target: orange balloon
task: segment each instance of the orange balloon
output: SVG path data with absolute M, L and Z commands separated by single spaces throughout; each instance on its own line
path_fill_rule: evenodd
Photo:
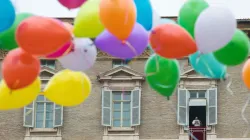
M 16 32 L 16 39 L 18 43 L 19 46 L 25 51 L 33 55 L 42 56 L 47 55 L 54 52 L 60 48 L 62 46 L 71 40 L 71 35 L 69 31 L 59 22 L 51 18 L 37 16 L 33 16 L 31 17 L 26 19 L 22 21 L 18 28 Z
M 250 59 L 248 59 L 244 65 L 242 72 L 242 77 L 244 82 L 246 86 L 250 89 Z
M 136 8 L 134 2 L 134 0 L 101 0 L 100 5 L 100 12 L 99 10 L 100 19 L 102 23 L 110 33 L 111 33 L 119 39 L 122 40 L 122 41 L 127 39 L 132 31 L 134 26 L 136 22 Z
M 31 55 L 19 48 L 18 48 L 9 52 L 3 61 L 2 66 L 2 71 L 3 77 L 7 85 L 10 89 L 18 89 L 23 88 L 29 85 L 34 82 L 39 75 L 40 69 L 40 63 L 39 59 Z
M 181 58 L 189 55 L 196 52 L 197 51 L 197 47 L 195 42 L 191 36 L 185 29 L 180 26 L 176 24 L 161 24 L 163 25 L 159 25 L 153 29 L 150 35 L 150 43 L 155 53 L 163 57 L 172 59 Z
M 70 23 L 64 22 L 63 23 L 64 25 L 68 31 L 72 34 L 73 34 L 73 27 Z

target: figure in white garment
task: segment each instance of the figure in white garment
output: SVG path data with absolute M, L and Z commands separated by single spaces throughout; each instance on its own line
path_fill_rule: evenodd
M 197 127 L 201 126 L 201 121 L 197 118 L 199 117 L 195 117 L 195 121 L 194 119 L 192 123 L 195 127 Z

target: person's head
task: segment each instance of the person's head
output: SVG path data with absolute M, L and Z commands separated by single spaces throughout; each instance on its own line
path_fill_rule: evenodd
M 195 117 L 196 121 L 198 118 L 199 117 Z

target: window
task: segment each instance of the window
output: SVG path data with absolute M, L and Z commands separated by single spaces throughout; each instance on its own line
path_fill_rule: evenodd
M 52 69 L 55 69 L 55 60 L 41 60 L 41 66 L 46 66 Z
M 135 89 L 132 91 L 119 91 L 103 90 L 102 95 L 102 122 L 103 126 L 122 127 L 127 127 L 136 126 L 140 125 L 140 89 Z
M 43 95 L 39 95 L 35 101 L 29 105 L 24 108 L 24 125 L 25 127 L 40 128 L 53 128 L 57 127 L 62 126 L 63 116 L 63 110 L 62 106 L 57 105 L 54 103 L 45 98 Z
M 129 61 L 118 59 L 116 59 L 112 61 L 113 68 L 120 66 L 128 66 L 128 63 Z
M 207 124 L 210 125 L 216 125 L 217 123 L 217 88 L 210 88 L 212 89 L 204 90 L 192 90 L 182 89 L 178 89 L 178 114 L 177 118 L 178 122 L 179 125 L 188 126 L 189 114 L 189 99 L 200 98 L 206 98 L 207 102 L 207 113 L 206 111 L 207 119 Z
M 125 91 L 124 92 L 120 91 L 115 91 L 111 94 L 113 94 L 112 99 L 113 97 L 112 105 L 113 103 L 113 107 L 112 114 L 113 112 L 113 117 L 112 121 L 113 127 L 130 127 L 131 125 L 131 114 L 130 116 L 131 110 L 131 92 Z

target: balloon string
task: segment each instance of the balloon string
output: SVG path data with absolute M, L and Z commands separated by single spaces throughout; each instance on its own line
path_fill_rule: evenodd
M 152 72 L 147 74 L 146 76 L 152 76 L 158 73 L 160 69 L 159 66 L 158 56 L 155 57 L 156 63 L 156 72 Z
M 232 96 L 234 93 L 230 87 L 232 83 L 233 78 L 228 74 L 229 82 L 226 87 L 227 90 Z
M 170 97 L 167 97 L 168 102 L 169 104 L 169 106 L 175 114 L 177 117 L 178 113 L 177 115 L 177 110 L 174 104 L 173 104 L 172 100 L 169 100 L 168 98 Z M 189 130 L 188 133 L 188 134 L 192 139 L 197 140 L 198 140 L 192 133 L 191 134 Z M 184 125 L 183 127 L 185 127 Z M 186 127 L 188 127 L 187 125 Z
M 128 46 L 135 55 L 136 57 L 138 55 L 136 49 L 127 41 L 123 42 Z
M 247 129 L 243 136 L 243 137 L 247 137 L 248 134 L 250 129 L 249 128 L 250 126 L 248 125 L 250 125 L 248 120 L 246 119 L 245 115 L 245 111 L 250 101 L 250 93 L 246 102 L 241 111 L 241 115 L 243 120 L 244 120 L 247 125 Z
M 20 82 L 19 78 L 18 80 L 15 81 L 13 85 L 13 89 L 14 87 L 15 89 Z M 9 94 L 12 94 L 12 91 L 14 90 L 10 89 Z

